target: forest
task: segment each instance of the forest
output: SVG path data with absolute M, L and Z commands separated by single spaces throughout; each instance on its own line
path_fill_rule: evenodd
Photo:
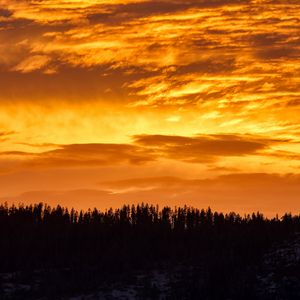
M 101 288 L 113 286 L 117 283 L 125 286 L 135 281 L 138 274 L 149 274 L 154 271 L 164 272 L 168 278 L 167 290 L 163 294 L 159 287 L 148 278 L 144 280 L 138 289 L 137 298 L 144 299 L 261 299 L 268 299 L 268 294 L 260 295 L 257 287 L 257 278 L 266 252 L 277 244 L 294 238 L 300 230 L 300 215 L 294 216 L 288 213 L 281 217 L 266 218 L 260 212 L 242 216 L 233 212 L 225 214 L 208 209 L 198 209 L 191 207 L 160 207 L 146 204 L 134 205 L 125 205 L 119 209 L 77 211 L 59 206 L 53 208 L 43 203 L 32 205 L 9 205 L 5 203 L 0 206 L 0 299 L 67 299 L 72 296 L 93 293 Z M 7 273 L 13 281 L 30 287 L 25 289 L 16 289 L 7 294 Z M 284 299 L 299 299 L 299 289 L 286 288 L 285 293 L 290 293 Z

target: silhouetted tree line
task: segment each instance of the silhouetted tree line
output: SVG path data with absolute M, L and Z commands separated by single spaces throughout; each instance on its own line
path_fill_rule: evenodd
M 276 242 L 289 238 L 300 229 L 300 216 L 285 215 L 281 218 L 266 219 L 260 212 L 242 216 L 233 212 L 226 214 L 214 212 L 209 208 L 205 210 L 185 206 L 177 208 L 164 207 L 160 209 L 156 206 L 146 204 L 127 206 L 114 210 L 100 211 L 96 209 L 85 211 L 70 210 L 61 206 L 53 207 L 41 203 L 33 205 L 0 205 L 0 272 L 18 272 L 15 274 L 27 274 L 27 279 L 37 271 L 42 273 L 44 280 L 40 280 L 45 293 L 50 297 L 67 292 L 91 291 L 104 282 L 126 280 L 136 271 L 146 272 L 157 269 L 176 273 L 177 278 L 173 283 L 171 299 L 250 299 L 255 296 L 253 287 L 258 266 L 266 250 Z

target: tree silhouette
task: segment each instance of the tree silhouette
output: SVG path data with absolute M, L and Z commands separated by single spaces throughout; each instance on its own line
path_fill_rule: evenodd
M 201 210 L 187 206 L 175 208 L 154 206 L 149 204 L 125 205 L 118 209 L 77 211 L 59 206 L 53 208 L 46 204 L 40 203 L 33 205 L 10 205 L 6 203 L 0 205 L 0 273 L 9 272 L 21 273 L 41 271 L 42 282 L 57 285 L 60 279 L 63 283 L 55 293 L 62 294 L 69 290 L 80 291 L 91 290 L 104 282 L 113 281 L 123 275 L 127 277 L 136 272 L 162 268 L 177 271 L 181 284 L 175 284 L 172 289 L 174 293 L 172 297 L 176 299 L 175 295 L 185 295 L 187 300 L 201 294 L 206 299 L 233 299 L 253 297 L 253 286 L 255 279 L 255 271 L 267 249 L 276 242 L 287 239 L 300 230 L 300 216 L 285 215 L 281 218 L 268 219 L 258 212 L 251 215 L 241 216 L 233 212 L 226 214 L 214 212 L 209 208 Z M 148 288 L 148 293 L 157 294 L 157 289 Z

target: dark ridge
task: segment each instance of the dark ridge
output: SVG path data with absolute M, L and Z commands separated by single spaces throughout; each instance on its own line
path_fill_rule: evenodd
M 92 293 L 108 287 L 113 287 L 116 283 L 125 285 L 129 282 L 136 282 L 138 274 L 150 274 L 157 271 L 163 272 L 168 279 L 168 284 L 164 292 L 153 283 L 149 278 L 137 287 L 141 299 L 260 299 L 256 292 L 256 278 L 265 253 L 275 244 L 292 238 L 300 229 L 300 217 L 287 214 L 280 218 L 268 219 L 258 212 L 250 215 L 241 216 L 233 212 L 226 214 L 186 206 L 174 209 L 143 204 L 135 206 L 124 205 L 121 209 L 77 211 L 59 206 L 53 208 L 42 203 L 33 205 L 8 206 L 7 204 L 0 205 L 0 299 L 58 299 L 72 295 Z M 8 283 L 14 286 L 28 286 L 26 290 L 15 289 L 9 292 L 7 288 Z M 166 298 L 160 298 L 163 292 Z

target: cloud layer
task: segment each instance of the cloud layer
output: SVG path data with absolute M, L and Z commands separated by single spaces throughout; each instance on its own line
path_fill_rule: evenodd
M 291 141 L 283 139 L 269 139 L 264 137 L 248 135 L 218 135 L 199 135 L 192 137 L 169 135 L 142 135 L 134 136 L 132 144 L 110 144 L 102 143 L 57 145 L 53 144 L 37 145 L 29 145 L 27 146 L 40 148 L 49 147 L 54 149 L 38 152 L 10 151 L 0 152 L 0 159 L 4 157 L 5 162 L 10 159 L 15 162 L 19 160 L 20 162 L 19 166 L 32 167 L 61 168 L 59 167 L 100 166 L 124 164 L 141 165 L 162 159 L 166 159 L 190 163 L 203 164 L 212 163 L 227 157 L 236 157 L 267 156 L 282 156 L 286 155 L 290 158 L 294 155 L 296 160 L 300 158 L 294 153 L 288 153 L 281 151 L 272 150 L 272 146 L 289 144 Z M 4 136 L 10 133 L 2 133 Z
M 29 191 L 42 190 L 47 199 L 63 191 L 66 199 L 80 190 L 79 194 L 121 201 L 114 193 L 123 195 L 125 200 L 135 196 L 148 200 L 152 197 L 169 200 L 183 198 L 195 203 L 198 194 L 214 203 L 219 201 L 209 193 L 222 195 L 219 200 L 233 207 L 240 207 L 237 198 L 244 194 L 243 186 L 260 199 L 281 195 L 277 185 L 281 184 L 286 187 L 290 205 L 295 205 L 294 181 L 300 169 L 300 63 L 300 34 L 299 0 L 96 0 L 0 0 L 0 185 L 5 197 L 18 197 Z M 252 189 L 252 182 L 259 185 L 260 180 L 269 187 L 270 197 L 261 186 Z M 252 204 L 250 196 L 242 203 L 246 206 Z M 203 192 L 206 183 L 210 188 Z M 192 190 L 186 194 L 186 187 Z M 253 207 L 259 207 L 259 201 Z
M 101 209 L 105 209 L 110 207 L 117 208 L 123 205 L 124 203 L 133 204 L 144 202 L 155 204 L 173 206 L 181 206 L 186 204 L 196 207 L 205 208 L 210 206 L 215 210 L 226 212 L 234 210 L 242 214 L 260 210 L 270 217 L 274 217 L 277 213 L 280 215 L 290 211 L 294 213 L 298 213 L 300 208 L 298 198 L 300 188 L 299 175 L 280 176 L 276 174 L 255 173 L 249 174 L 243 173 L 217 177 L 213 179 L 199 179 L 189 180 L 173 177 L 162 177 L 134 178 L 120 181 L 104 182 L 95 189 L 82 189 L 60 190 L 48 191 L 50 190 L 37 190 L 28 192 L 12 197 L 6 197 L 0 198 L 2 201 L 30 203 L 42 201 L 52 205 L 58 204 L 79 209 L 97 207 Z

